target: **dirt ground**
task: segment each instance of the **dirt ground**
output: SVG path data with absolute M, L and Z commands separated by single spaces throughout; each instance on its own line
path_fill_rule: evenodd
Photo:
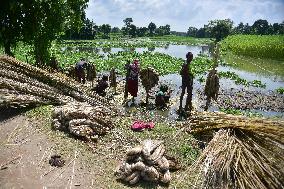
M 92 178 L 92 176 L 88 170 L 83 169 L 82 161 L 80 159 L 82 154 L 74 148 L 74 153 L 65 159 L 65 166 L 58 168 L 50 166 L 48 163 L 50 156 L 57 153 L 55 149 L 57 144 L 48 137 L 45 132 L 40 129 L 30 119 L 23 115 L 17 115 L 0 123 L 0 140 L 1 144 L 0 163 L 1 167 L 0 172 L 0 188 L 77 188 L 94 188 L 95 181 Z
M 188 170 L 184 169 L 176 172 L 172 174 L 173 182 L 168 186 L 161 185 L 157 183 L 152 183 L 140 182 L 134 186 L 130 186 L 124 183 L 117 181 L 113 173 L 117 165 L 123 158 L 127 149 L 133 147 L 145 138 L 165 139 L 170 137 L 174 140 L 168 140 L 168 146 L 178 152 L 185 151 L 181 156 L 185 157 L 186 164 L 190 164 L 193 160 L 191 146 L 195 145 L 194 140 L 189 136 L 177 130 L 162 126 L 157 126 L 156 131 L 147 131 L 140 133 L 134 133 L 128 129 L 124 129 L 124 123 L 128 126 L 131 120 L 125 119 L 116 124 L 118 127 L 112 130 L 111 133 L 101 138 L 97 144 L 93 145 L 88 145 L 80 140 L 71 137 L 66 133 L 59 131 L 52 130 L 49 115 L 42 115 L 51 113 L 45 110 L 32 116 L 22 113 L 10 116 L 0 114 L 0 189 L 23 188 L 94 188 L 176 188 L 190 188 L 188 183 L 179 181 L 189 180 L 184 176 L 188 174 Z M 49 165 L 49 158 L 55 154 L 60 154 L 65 161 L 65 165 L 59 168 Z M 174 138 L 179 138 L 183 143 L 179 144 Z M 182 150 L 176 147 L 181 146 Z M 160 133 L 166 133 L 162 136 Z M 39 118 L 37 114 L 41 114 Z

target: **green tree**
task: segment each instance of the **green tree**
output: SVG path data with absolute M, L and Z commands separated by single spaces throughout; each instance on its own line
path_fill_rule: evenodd
M 220 41 L 226 37 L 231 33 L 233 25 L 233 21 L 232 21 L 229 19 L 226 19 L 222 20 L 217 20 L 209 21 L 209 23 L 206 27 L 207 31 L 210 33 L 210 37 L 214 37 L 218 43 L 218 41 Z
M 129 32 L 131 24 L 132 26 L 133 19 L 131 18 L 126 18 L 122 21 L 125 23 L 125 27 L 122 28 L 123 34 L 126 35 L 130 35 Z
M 133 21 L 133 19 L 131 18 L 126 18 L 122 21 L 124 22 L 126 27 L 129 27 Z
M 206 32 L 205 28 L 201 28 L 197 30 L 199 31 L 196 32 L 196 37 L 201 38 L 205 38 L 206 36 Z
M 171 25 L 166 24 L 164 28 L 165 30 L 165 35 L 169 35 L 171 31 L 170 26 Z
M 157 28 L 155 24 L 152 22 L 148 25 L 149 33 L 150 31 L 150 36 L 153 36 L 154 34 L 155 29 Z
M 243 30 L 243 34 L 251 34 L 251 27 L 247 22 L 244 26 Z
M 16 45 L 17 41 L 19 41 L 21 37 L 21 30 L 22 24 L 21 20 L 23 19 L 23 14 L 21 8 L 22 3 L 18 1 L 14 0 L 2 0 L 0 3 L 0 45 L 4 47 L 5 53 L 10 56 L 14 56 L 11 50 L 11 47 Z
M 121 30 L 117 27 L 113 27 L 111 30 L 112 33 L 119 33 L 120 31 Z
M 281 28 L 279 24 L 280 23 L 275 23 L 272 25 L 273 29 L 273 34 L 279 34 L 280 32 L 280 28 Z
M 198 29 L 194 27 L 189 27 L 187 32 L 187 36 L 193 37 L 197 37 L 196 36 Z
M 260 19 L 256 21 L 255 21 L 253 25 L 252 24 L 252 29 L 254 33 L 260 35 L 264 35 L 268 34 L 269 26 L 268 22 L 269 21 Z
M 141 28 L 137 28 L 137 33 L 138 37 L 142 37 L 145 36 L 148 30 L 148 28 L 144 27 L 139 27 Z
M 103 38 L 109 38 L 109 34 L 111 31 L 111 26 L 108 24 L 104 24 L 100 26 L 100 30 L 103 34 Z
M 279 34 L 284 34 L 284 20 L 280 25 L 279 23 L 280 28 L 279 29 Z
M 244 29 L 245 25 L 244 26 L 243 22 L 240 22 L 238 26 L 233 29 L 233 33 L 236 34 L 243 34 L 244 33 Z
M 35 59 L 38 64 L 42 63 L 46 63 L 49 58 L 49 47 L 51 46 L 51 42 L 55 39 L 66 29 L 70 29 L 75 27 L 79 30 L 82 23 L 82 18 L 84 18 L 84 9 L 86 8 L 88 0 L 60 0 L 56 1 L 50 0 L 20 0 L 22 1 L 13 0 L 11 1 L 5 0 L 1 2 L 1 4 L 8 5 L 0 8 L 6 11 L 1 11 L 1 18 L 9 18 L 5 20 L 4 24 L 10 28 L 15 25 L 14 19 L 9 19 L 12 18 L 16 18 L 16 23 L 18 23 L 17 29 L 10 33 L 11 37 L 9 37 L 7 33 L 1 31 L 1 38 L 5 38 L 8 37 L 15 40 L 11 40 L 12 44 L 17 42 L 20 40 L 33 45 Z M 16 7 L 16 11 L 10 11 L 15 9 L 13 8 Z
M 129 34 L 131 37 L 135 37 L 137 33 L 137 31 L 135 30 L 137 30 L 135 25 L 131 24 L 129 27 Z
M 94 37 L 96 33 L 94 30 L 95 25 L 93 21 L 90 21 L 88 18 L 84 20 L 84 23 L 82 28 L 80 29 L 79 36 L 80 39 L 91 40 L 89 39 L 94 39 Z

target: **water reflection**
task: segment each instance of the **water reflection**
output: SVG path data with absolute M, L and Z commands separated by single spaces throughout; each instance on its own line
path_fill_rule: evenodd
M 77 47 L 71 48 L 73 47 L 68 47 L 62 48 L 62 51 L 71 51 L 75 50 L 80 52 L 81 51 L 94 52 L 102 55 L 106 55 L 108 53 L 116 53 L 120 51 L 125 51 L 129 52 L 134 51 L 141 53 L 147 51 L 164 53 L 174 57 L 185 59 L 185 57 L 186 53 L 190 51 L 192 52 L 195 57 L 199 54 L 211 55 L 210 54 L 210 47 L 208 46 L 198 46 L 178 45 L 174 45 L 168 44 L 163 47 L 158 47 L 138 48 L 95 48 L 90 46 L 88 47 Z

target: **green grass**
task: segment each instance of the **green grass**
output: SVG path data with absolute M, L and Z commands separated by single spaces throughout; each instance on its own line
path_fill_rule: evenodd
M 268 58 L 284 60 L 284 35 L 262 35 L 264 36 L 256 35 L 234 35 L 228 37 L 224 40 L 222 42 L 222 47 L 223 51 L 225 50 L 229 50 L 235 53 L 235 54 L 248 56 L 252 57 L 263 58 Z
M 264 88 L 266 87 L 266 84 L 264 84 L 260 81 L 258 80 L 248 81 L 244 79 L 239 77 L 236 73 L 228 71 L 225 72 L 221 71 L 217 73 L 219 74 L 218 75 L 222 78 L 223 76 L 223 78 L 227 78 L 235 81 L 235 84 L 241 84 L 245 86 L 250 86 Z
M 220 111 L 226 113 L 226 114 L 239 115 L 243 115 L 249 117 L 263 117 L 263 115 L 259 113 L 248 111 L 250 110 L 245 111 L 243 110 L 230 108 L 226 109 L 221 108 Z
M 284 88 L 282 87 L 280 87 L 276 89 L 276 92 L 280 94 L 284 94 Z

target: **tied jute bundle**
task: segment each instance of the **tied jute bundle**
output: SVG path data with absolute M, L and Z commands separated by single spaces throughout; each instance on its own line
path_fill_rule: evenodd
M 163 183 L 169 183 L 171 179 L 170 171 L 171 167 L 175 167 L 175 163 L 172 161 L 167 159 L 165 155 L 165 148 L 162 141 L 154 140 L 148 140 L 143 141 L 140 145 L 131 149 L 127 151 L 126 156 L 124 160 L 116 169 L 115 174 L 117 178 L 126 182 L 132 185 L 137 183 L 140 179 L 147 181 L 159 181 Z
M 211 113 L 209 114 L 203 114 L 195 115 L 189 123 L 190 127 L 190 133 L 203 133 L 211 130 L 219 130 L 208 144 L 203 152 L 190 171 L 198 174 L 195 175 L 196 183 L 199 181 L 203 188 L 226 188 L 251 189 L 256 188 L 271 189 L 284 188 L 284 140 L 284 122 L 280 120 L 274 120 L 255 118 L 248 118 L 241 116 L 237 116 Z
M 113 128 L 113 125 L 110 118 L 110 112 L 106 112 L 104 108 L 100 106 L 92 106 L 86 103 L 81 103 L 77 102 L 75 103 L 70 103 L 59 107 L 55 107 L 52 116 L 53 122 L 53 126 L 55 129 L 67 131 L 73 135 L 80 137 L 87 140 L 87 141 L 92 140 L 97 140 L 98 135 L 104 135 Z
M 219 78 L 217 74 L 217 70 L 213 69 L 209 72 L 206 82 L 205 89 L 205 95 L 208 97 L 210 97 L 214 99 L 215 100 L 217 100 L 219 88 L 220 86 L 219 82 Z
M 149 95 L 149 91 L 156 85 L 157 85 L 159 80 L 159 76 L 157 72 L 153 68 L 147 67 L 149 68 L 144 69 L 140 72 L 140 76 L 142 84 L 144 87 L 146 91 L 146 104 L 148 104 Z
M 12 106 L 20 106 L 27 103 L 40 105 L 43 104 L 49 104 L 60 105 L 65 104 L 71 101 L 77 101 L 86 102 L 92 105 L 96 106 L 103 105 L 106 109 L 110 110 L 111 109 L 116 111 L 115 107 L 106 100 L 97 95 L 93 92 L 87 88 L 71 79 L 65 75 L 59 72 L 49 73 L 49 72 L 26 63 L 17 60 L 11 57 L 5 56 L 0 56 L 0 89 L 9 90 L 12 94 L 24 95 L 24 98 L 18 98 L 18 101 L 14 101 L 7 93 L 1 93 L 3 101 L 0 101 L 0 107 L 3 106 L 7 107 Z M 30 99 L 27 101 L 23 103 L 24 99 Z

